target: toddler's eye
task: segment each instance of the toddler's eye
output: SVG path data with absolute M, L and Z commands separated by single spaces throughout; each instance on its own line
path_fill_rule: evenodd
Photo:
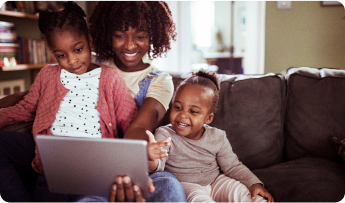
M 119 38 L 123 38 L 123 36 L 121 35 L 115 35 L 115 37 L 121 39 Z
M 198 113 L 197 111 L 191 110 L 189 111 L 193 114 Z
M 173 107 L 178 110 L 180 110 L 182 108 L 178 106 Z
M 57 56 L 59 58 L 61 58 L 65 56 L 65 54 L 62 54 Z
M 81 52 L 81 51 L 83 48 L 84 47 L 77 49 L 76 48 L 76 52 Z

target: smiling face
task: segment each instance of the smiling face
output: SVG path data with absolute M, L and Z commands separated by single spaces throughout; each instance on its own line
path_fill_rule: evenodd
M 94 69 L 97 66 L 91 63 L 91 52 L 90 48 L 89 43 L 85 35 L 79 35 L 73 31 L 55 31 L 51 36 L 51 45 L 50 47 L 51 51 L 56 58 L 60 66 L 67 71 L 75 74 L 79 75 Z
M 149 37 L 148 32 L 140 30 L 136 28 L 129 26 L 127 31 L 123 30 L 116 30 L 112 37 L 112 44 L 114 55 L 115 53 L 114 61 L 117 67 L 123 71 L 128 72 L 139 71 L 145 69 L 150 65 L 144 63 L 142 59 L 148 51 L 150 46 Z
M 178 88 L 176 92 L 175 96 L 173 100 L 172 107 L 170 115 L 170 121 L 174 130 L 181 136 L 196 140 L 200 138 L 204 131 L 203 124 L 209 124 L 212 122 L 214 114 L 210 111 L 211 109 L 212 99 L 214 95 L 213 91 L 209 88 L 201 85 L 195 84 L 186 83 Z

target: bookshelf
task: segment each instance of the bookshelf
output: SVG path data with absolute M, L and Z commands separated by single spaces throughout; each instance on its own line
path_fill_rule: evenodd
M 39 69 L 43 68 L 46 64 L 18 64 L 15 66 L 4 66 L 2 67 L 2 71 L 15 71 L 24 70 Z
M 30 20 L 32 24 L 33 23 L 36 23 L 37 25 L 37 21 L 39 17 L 38 14 L 30 14 L 21 12 L 13 11 L 0 11 L 0 22 L 4 16 L 7 20 L 12 18 L 16 18 L 16 21 L 21 20 Z M 26 70 L 39 69 L 43 68 L 45 64 L 18 64 L 15 66 L 1 66 L 1 70 L 4 71 L 13 71 Z M 19 24 L 15 22 L 16 28 L 20 26 L 21 25 L 17 26 Z M 42 37 L 40 36 L 36 36 L 40 38 Z M 39 30 L 35 30 L 38 32 L 39 32 Z
M 29 19 L 38 20 L 38 15 L 33 14 L 29 14 L 20 12 L 12 11 L 0 11 L 0 16 L 7 16 L 21 18 L 25 18 Z
M 48 8 L 56 8 L 60 9 L 63 3 L 62 1 L 9 1 L 1 5 L 0 12 L 0 21 L 13 23 L 14 25 L 17 36 L 20 49 L 20 53 L 23 53 L 22 45 L 26 43 L 25 39 L 33 40 L 37 44 L 43 43 L 39 47 L 41 47 L 44 42 L 44 37 L 39 30 L 38 23 L 38 19 L 39 17 L 37 13 L 40 10 L 44 10 Z M 34 57 L 35 60 L 26 60 L 27 58 L 21 56 L 27 56 L 28 51 L 23 54 L 20 54 L 20 63 L 14 66 L 12 65 L 2 66 L 5 61 L 0 61 L 0 85 L 0 97 L 4 92 L 4 84 L 14 83 L 16 81 L 23 80 L 25 84 L 20 86 L 20 91 L 29 90 L 30 87 L 41 68 L 42 68 L 48 63 L 55 63 L 55 57 L 50 58 L 47 54 L 39 55 L 38 57 Z M 76 1 L 86 12 L 87 2 L 83 1 Z M 6 46 L 3 49 L 9 50 L 14 49 Z M 47 53 L 47 49 L 43 49 L 43 53 Z M 2 52 L 9 52 L 11 51 L 6 51 L 2 50 Z M 15 89 L 15 86 L 11 87 L 11 89 Z M 10 95 L 14 92 L 11 90 Z M 24 90 L 22 90 L 22 86 L 24 86 Z
M 38 25 L 38 14 L 30 14 L 21 12 L 13 11 L 2 10 L 0 13 L 0 21 L 9 22 L 14 24 L 17 35 L 24 38 L 38 40 L 42 39 L 43 37 L 39 30 Z M 42 68 L 47 64 L 38 63 L 40 64 L 18 64 L 14 66 L 0 66 L 0 82 L 9 81 L 7 82 L 15 81 L 19 79 L 24 79 L 24 90 L 22 86 L 20 91 L 24 91 L 29 89 L 31 85 L 41 68 Z M 0 90 L 0 96 L 2 91 Z M 13 93 L 12 91 L 9 93 Z

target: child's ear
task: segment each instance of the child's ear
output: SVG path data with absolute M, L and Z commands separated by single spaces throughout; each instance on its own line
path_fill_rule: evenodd
M 211 114 L 209 114 L 205 121 L 205 125 L 206 123 L 207 125 L 211 123 L 213 121 L 214 115 L 212 112 Z

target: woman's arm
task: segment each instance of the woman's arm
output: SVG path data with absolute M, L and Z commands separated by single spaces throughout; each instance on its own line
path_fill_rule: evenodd
M 25 91 L 23 92 L 17 93 L 9 95 L 1 99 L 0 100 L 0 108 L 5 108 L 11 106 L 13 106 L 23 99 L 24 96 L 28 94 L 29 91 Z
M 146 135 L 146 130 L 153 132 L 155 128 L 159 125 L 163 118 L 166 112 L 165 108 L 163 106 L 160 102 L 153 98 L 148 97 L 144 101 L 138 112 L 137 116 L 136 117 L 130 125 L 124 135 L 125 140 L 126 139 L 137 139 L 149 141 L 149 138 L 147 134 Z

